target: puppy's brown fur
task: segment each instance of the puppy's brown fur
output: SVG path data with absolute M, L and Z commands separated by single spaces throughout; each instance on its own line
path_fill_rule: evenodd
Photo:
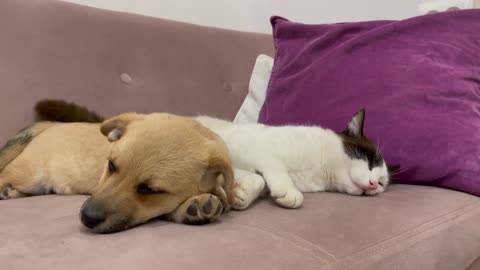
M 105 217 L 102 222 L 92 227 L 94 231 L 101 233 L 119 231 L 144 222 L 152 218 L 164 215 L 177 222 L 198 223 L 218 217 L 218 208 L 224 207 L 227 211 L 232 202 L 233 174 L 227 148 L 223 142 L 217 135 L 190 118 L 161 113 L 146 115 L 127 113 L 108 120 L 101 124 L 75 123 L 63 124 L 51 122 L 42 122 L 22 131 L 8 143 L 0 152 L 0 199 L 6 199 L 53 193 L 62 194 L 93 194 L 83 206 L 83 210 L 101 212 Z

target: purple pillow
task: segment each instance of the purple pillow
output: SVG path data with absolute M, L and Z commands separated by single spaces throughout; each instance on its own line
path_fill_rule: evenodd
M 401 172 L 396 176 L 402 183 L 429 184 L 463 191 L 480 196 L 480 10 L 464 10 L 433 14 L 400 21 L 380 21 L 318 25 L 310 25 L 294 23 L 279 17 L 272 18 L 276 55 L 266 100 L 259 118 L 259 122 L 272 125 L 299 124 L 319 125 L 341 132 L 354 112 L 366 107 L 365 134 L 378 143 L 387 162 L 401 164 Z

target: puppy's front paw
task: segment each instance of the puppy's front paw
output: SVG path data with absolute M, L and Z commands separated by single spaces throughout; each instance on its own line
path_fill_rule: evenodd
M 233 208 L 237 210 L 243 210 L 249 207 L 254 200 L 258 198 L 265 188 L 265 184 L 264 179 L 260 176 L 256 174 L 253 174 L 246 176 L 241 179 L 237 179 L 233 190 L 235 198 L 234 199 L 234 203 Z
M 19 191 L 14 187 L 10 184 L 7 184 L 0 187 L 0 200 L 4 200 L 13 199 L 24 197 L 26 196 L 25 194 Z
M 186 215 L 183 221 L 184 224 L 195 225 L 201 225 L 215 221 L 222 214 L 223 210 L 223 206 L 221 200 L 217 197 L 213 195 L 207 194 L 203 194 L 193 198 L 188 201 L 189 205 L 186 212 Z
M 191 198 L 182 204 L 173 214 L 172 218 L 175 222 L 187 224 L 192 225 L 201 225 L 209 223 L 215 221 L 223 212 L 223 206 L 220 199 L 214 195 L 208 194 L 200 194 L 202 195 L 195 196 Z
M 299 208 L 303 203 L 303 194 L 299 191 L 295 189 L 290 189 L 281 194 L 274 194 L 272 193 L 271 195 L 274 199 L 276 203 L 284 207 L 289 208 Z

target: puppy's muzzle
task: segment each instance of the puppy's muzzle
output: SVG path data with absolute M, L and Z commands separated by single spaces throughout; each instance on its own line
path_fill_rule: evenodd
M 103 223 L 106 220 L 107 216 L 106 212 L 101 206 L 94 203 L 92 203 L 90 199 L 88 199 L 82 208 L 80 216 L 81 216 L 81 220 L 84 225 L 89 228 L 92 229 Z

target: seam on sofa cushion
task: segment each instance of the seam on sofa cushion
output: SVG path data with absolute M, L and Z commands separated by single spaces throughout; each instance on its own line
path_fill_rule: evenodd
M 472 261 L 472 263 L 468 266 L 466 270 L 471 270 L 480 269 L 480 256 L 478 257 Z
M 452 215 L 462 216 L 465 211 L 467 215 L 471 207 L 473 212 L 476 208 L 477 203 L 480 207 L 480 202 L 474 202 L 459 209 L 457 209 L 441 215 L 410 229 L 387 238 L 386 238 L 379 242 L 362 248 L 362 250 L 349 255 L 345 256 L 345 258 L 352 256 L 354 256 L 358 253 L 362 253 L 363 251 L 371 248 L 375 248 L 377 246 L 387 242 L 394 241 L 392 240 L 398 241 L 398 239 L 410 233 L 412 234 L 416 231 L 420 231 L 416 234 L 422 233 L 422 232 L 441 224 L 446 221 L 450 221 Z M 339 258 L 342 259 L 344 258 Z
M 369 265 L 360 265 L 365 263 L 370 264 L 376 262 L 387 254 L 393 254 L 414 245 L 423 239 L 425 239 L 435 234 L 439 231 L 449 228 L 452 223 L 464 220 L 472 216 L 480 215 L 480 202 L 477 201 L 466 206 L 440 216 L 428 222 L 385 240 L 355 253 L 342 258 L 337 262 L 322 267 L 322 269 L 362 269 L 360 268 Z M 368 261 L 364 259 L 365 257 L 369 257 Z
M 290 243 L 300 249 L 304 251 L 313 257 L 321 261 L 323 264 L 328 265 L 332 263 L 337 261 L 335 256 L 322 249 L 310 242 L 302 238 L 290 233 L 286 232 L 267 226 L 262 225 L 262 227 L 256 226 L 249 224 L 236 223 L 239 225 L 251 229 L 264 232 L 274 236 L 282 239 Z

